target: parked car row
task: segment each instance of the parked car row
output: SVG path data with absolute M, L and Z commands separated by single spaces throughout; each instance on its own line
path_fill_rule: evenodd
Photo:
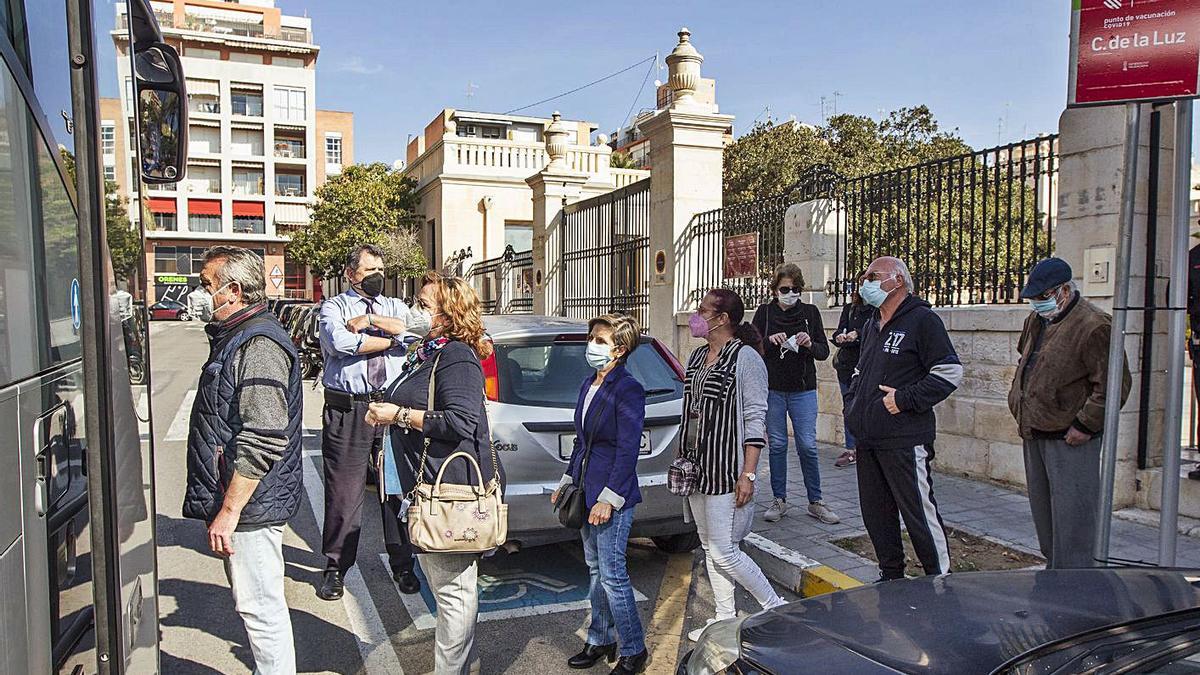
M 166 320 L 189 321 L 193 318 L 189 309 L 184 303 L 178 300 L 166 298 L 151 305 L 148 309 L 151 320 Z
M 280 299 L 268 301 L 268 307 L 276 315 L 287 330 L 300 356 L 302 378 L 313 379 L 319 375 L 322 367 L 322 357 L 319 339 L 319 315 L 320 303 Z

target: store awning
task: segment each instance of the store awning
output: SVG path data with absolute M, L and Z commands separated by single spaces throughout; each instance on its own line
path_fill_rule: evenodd
M 265 208 L 263 202 L 233 201 L 232 206 L 233 216 L 248 216 L 265 217 Z
M 188 208 L 189 214 L 204 215 L 221 215 L 221 202 L 218 200 L 208 200 L 192 199 L 188 201 Z
M 294 224 L 307 224 L 309 221 L 307 205 L 301 204 L 295 204 L 277 203 L 275 206 L 275 219 L 277 223 Z
M 147 199 L 147 206 L 152 213 L 177 213 L 177 204 L 175 199 L 171 198 L 156 198 L 152 197 Z

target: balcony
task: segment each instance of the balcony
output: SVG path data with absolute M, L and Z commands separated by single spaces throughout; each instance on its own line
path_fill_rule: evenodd
M 304 141 L 299 139 L 276 138 L 274 146 L 274 157 L 282 159 L 289 159 L 302 160 L 306 159 L 306 147 Z
M 544 144 L 496 139 L 483 139 L 456 137 L 446 137 L 435 144 L 406 170 L 406 174 L 418 180 L 420 186 L 439 175 L 451 174 L 494 177 L 498 179 L 524 179 L 542 170 L 550 162 Z M 610 167 L 611 150 L 606 146 L 570 145 L 567 150 L 565 161 L 572 171 L 589 174 L 592 182 L 611 184 L 627 184 L 648 176 L 649 171 L 633 170 L 615 170 Z
M 305 178 L 303 174 L 277 173 L 275 183 L 275 195 L 279 197 L 300 198 L 307 197 L 307 192 L 305 184 Z

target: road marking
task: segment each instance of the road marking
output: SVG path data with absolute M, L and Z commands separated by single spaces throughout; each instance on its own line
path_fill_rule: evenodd
M 403 671 L 393 645 L 370 595 L 359 568 L 355 565 L 344 576 L 345 592 L 341 601 L 348 615 L 351 628 L 357 639 L 359 651 L 363 661 L 363 671 L 369 673 L 393 673 L 403 675 Z M 314 461 L 304 461 L 304 487 L 317 524 L 324 523 L 323 483 Z
M 173 420 L 166 434 L 163 438 L 164 441 L 187 441 L 189 430 L 190 416 L 194 401 L 197 391 L 193 389 L 188 391 L 184 396 Z
M 646 631 L 647 649 L 649 653 L 648 666 L 644 672 L 650 675 L 660 674 L 671 675 L 676 672 L 676 661 L 682 639 L 685 616 L 692 583 L 692 570 L 695 558 L 692 553 L 673 555 L 669 557 L 652 617 Z

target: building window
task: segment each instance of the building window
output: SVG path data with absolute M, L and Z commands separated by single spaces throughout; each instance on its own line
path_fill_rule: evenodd
M 101 128 L 102 154 L 107 155 L 115 155 L 115 124 L 111 122 L 103 122 Z
M 216 49 L 209 49 L 189 46 L 185 50 L 185 56 L 196 58 L 219 60 L 221 60 L 221 51 Z
M 246 169 L 239 169 L 235 168 L 233 171 L 233 193 L 243 195 L 262 195 L 264 188 L 264 174 L 262 170 Z
M 271 65 L 283 67 L 300 68 L 304 68 L 304 60 L 299 58 L 293 58 L 274 56 Z
M 115 165 L 105 165 L 103 169 L 105 181 L 116 181 L 116 169 Z
M 234 232 L 238 233 L 255 234 L 265 234 L 265 225 L 264 218 L 260 216 L 234 216 L 233 220 Z
M 177 231 L 177 215 L 174 213 L 167 213 L 153 212 L 154 229 L 158 231 Z
M 481 136 L 485 139 L 502 139 L 502 127 L 492 127 L 486 126 L 481 128 Z
M 304 177 L 302 174 L 276 173 L 276 195 L 293 197 L 300 196 L 305 196 L 304 183 Z
M 232 114 L 237 115 L 256 117 L 263 117 L 263 99 L 261 93 L 233 90 L 231 96 Z
M 124 94 L 125 110 L 126 114 L 131 116 L 135 114 L 135 109 L 133 105 L 133 85 L 131 77 L 125 77 L 125 89 Z
M 458 124 L 456 128 L 456 135 L 460 137 L 476 137 L 478 134 L 478 128 L 476 125 L 466 124 Z
M 327 134 L 325 138 L 325 158 L 326 164 L 337 165 L 342 165 L 342 139 L 340 135 Z
M 274 87 L 274 115 L 277 120 L 284 121 L 302 122 L 306 120 L 306 90 L 301 88 Z
M 178 272 L 178 265 L 176 253 L 176 248 L 172 246 L 159 246 L 155 248 L 154 256 L 155 272 L 172 274 Z
M 254 64 L 263 64 L 264 60 L 261 54 L 242 52 L 230 52 L 229 57 L 229 61 L 234 62 Z
M 190 250 L 190 255 L 192 268 L 198 275 L 203 268 L 205 263 L 205 254 L 208 248 L 192 246 Z
M 190 232 L 221 232 L 221 215 L 193 214 L 189 214 L 189 219 L 188 226 Z
M 283 158 L 300 159 L 304 159 L 306 156 L 304 139 L 300 138 L 284 137 L 277 134 L 275 138 L 274 156 Z

